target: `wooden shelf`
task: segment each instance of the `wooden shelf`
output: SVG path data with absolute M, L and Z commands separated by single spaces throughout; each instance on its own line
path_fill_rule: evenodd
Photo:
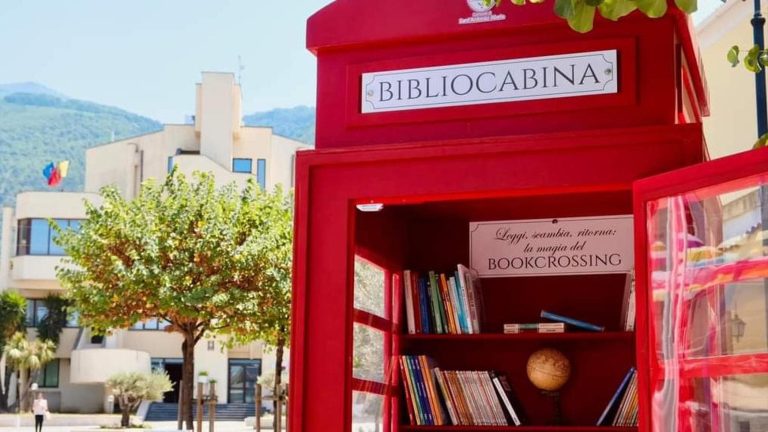
M 592 426 L 412 426 L 408 425 L 406 426 L 400 426 L 400 430 L 405 432 L 408 431 L 416 432 L 421 431 L 448 432 L 452 431 L 461 432 L 505 431 L 530 432 L 633 432 L 637 431 L 637 427 Z
M 401 335 L 400 340 L 405 343 L 416 342 L 420 343 L 433 341 L 437 342 L 441 341 L 450 342 L 467 342 L 514 341 L 615 341 L 619 340 L 634 341 L 635 336 L 635 332 L 582 332 L 548 333 L 527 332 L 515 334 L 489 333 L 485 334 L 415 334 Z

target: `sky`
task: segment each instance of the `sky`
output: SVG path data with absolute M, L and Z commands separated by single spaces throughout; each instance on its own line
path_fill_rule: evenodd
M 194 111 L 194 84 L 200 81 L 200 71 L 221 71 L 238 72 L 238 55 L 244 67 L 242 78 L 244 113 L 303 105 L 315 105 L 315 59 L 305 48 L 305 27 L 307 18 L 332 0 L 1 0 L 0 15 L 0 83 L 35 81 L 71 97 L 115 106 L 168 123 L 178 123 Z M 723 3 L 718 0 L 700 0 L 701 11 L 696 17 L 698 22 Z
M 238 73 L 238 55 L 244 67 L 242 78 L 244 113 L 301 105 L 315 106 L 316 67 L 314 57 L 305 49 L 305 30 L 307 18 L 332 0 L 2 0 L 0 11 L 0 83 L 35 81 L 71 97 L 115 106 L 168 123 L 178 123 L 194 111 L 195 83 L 200 81 L 201 71 L 225 71 Z

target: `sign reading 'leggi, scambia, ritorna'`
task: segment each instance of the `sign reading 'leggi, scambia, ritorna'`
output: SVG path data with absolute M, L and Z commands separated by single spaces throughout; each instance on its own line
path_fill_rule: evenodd
M 605 50 L 570 54 L 441 66 L 367 73 L 362 74 L 362 97 L 361 110 L 363 114 L 372 113 L 494 103 L 616 93 L 618 89 L 617 82 L 617 50 Z

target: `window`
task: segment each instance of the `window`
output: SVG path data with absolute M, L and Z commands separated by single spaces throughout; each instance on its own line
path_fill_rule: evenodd
M 172 156 L 168 156 L 167 161 L 167 171 L 169 174 L 172 170 L 174 165 L 174 157 Z
M 53 359 L 45 365 L 45 367 L 40 370 L 38 378 L 38 386 L 41 388 L 55 388 L 59 386 L 59 375 L 60 359 Z
M 238 173 L 252 173 L 252 159 L 248 158 L 233 158 L 233 166 L 232 171 Z
M 20 256 L 25 255 L 42 255 L 61 256 L 65 255 L 64 250 L 55 243 L 56 236 L 56 232 L 51 228 L 47 219 L 37 218 L 31 219 L 19 219 L 18 224 L 17 247 L 16 255 Z M 81 220 L 75 219 L 55 219 L 54 222 L 63 229 L 68 229 L 76 231 L 80 229 Z
M 256 171 L 257 181 L 262 189 L 266 189 L 266 159 L 257 159 L 257 173 Z
M 36 327 L 48 314 L 48 309 L 44 299 L 26 299 L 26 308 L 25 325 L 28 327 Z M 79 318 L 77 312 L 68 312 L 68 319 L 66 325 L 67 328 L 75 328 L 79 327 Z
M 151 318 L 146 320 L 135 323 L 131 328 L 131 330 L 164 330 L 170 323 L 163 319 Z
M 261 359 L 251 360 L 229 359 L 228 390 L 228 403 L 253 403 L 255 399 L 255 385 L 259 376 L 261 375 Z
M 35 327 L 48 315 L 48 310 L 44 300 L 40 299 L 27 299 L 26 306 L 26 312 L 25 323 L 27 327 Z

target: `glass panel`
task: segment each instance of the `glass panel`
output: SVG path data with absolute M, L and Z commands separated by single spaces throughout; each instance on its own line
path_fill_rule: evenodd
M 76 311 L 70 311 L 68 315 L 68 318 L 66 326 L 76 328 L 74 327 L 79 327 L 79 313 Z
M 35 325 L 34 312 L 35 314 L 35 300 L 31 299 L 27 299 L 26 304 L 25 326 L 30 327 L 34 327 Z
M 48 309 L 43 300 L 35 300 L 35 325 L 39 324 L 48 314 Z
M 687 404 L 693 410 L 690 423 L 691 427 L 683 430 L 707 432 L 713 431 L 724 432 L 755 432 L 768 430 L 768 374 L 751 374 L 747 375 L 734 375 L 710 378 L 700 378 L 691 380 L 690 385 L 682 387 L 682 395 L 689 400 Z
M 51 229 L 51 234 L 49 249 L 49 255 L 65 255 L 64 251 L 61 247 L 57 245 L 55 241 L 57 236 L 55 230 Z M 69 220 L 56 219 L 55 222 L 58 226 L 64 229 L 68 229 L 69 224 Z
M 266 189 L 266 159 L 257 159 L 257 181 L 262 189 Z
M 49 242 L 49 233 L 50 229 L 47 221 L 42 219 L 31 219 L 30 242 L 30 254 L 37 255 L 46 255 L 50 252 L 48 248 Z
M 353 391 L 352 394 L 352 425 L 351 432 L 378 432 L 383 431 L 384 397 L 377 394 Z
M 79 232 L 80 230 L 81 224 L 81 220 L 70 220 L 69 223 L 69 229 L 75 232 Z
M 354 298 L 354 308 L 372 313 L 385 318 L 385 274 L 384 270 L 359 257 L 355 257 L 355 275 Z
M 242 173 L 252 173 L 252 159 L 235 158 L 233 161 L 233 172 Z
M 230 389 L 228 401 L 230 403 L 243 403 L 244 401 L 244 392 L 242 388 L 238 389 L 237 389 L 231 388 L 233 389 Z
M 353 323 L 353 377 L 355 378 L 380 382 L 384 382 L 385 373 L 384 372 L 384 333 L 373 328 L 357 323 Z
M 655 432 L 679 430 L 695 432 L 703 431 L 734 432 L 768 430 L 768 376 L 764 373 L 768 341 L 768 240 L 765 235 L 768 223 L 767 188 L 752 186 L 761 184 L 761 178 L 749 178 L 663 198 L 648 203 L 649 258 L 651 347 L 655 349 L 656 363 L 651 365 L 652 411 L 651 423 Z
M 23 219 L 18 221 L 17 236 L 17 249 L 16 254 L 20 256 L 29 254 L 30 220 L 28 219 Z
M 167 172 L 169 173 L 172 171 L 174 164 L 173 156 L 169 156 L 167 159 Z
M 40 381 L 40 387 L 54 388 L 59 386 L 59 359 L 55 359 L 46 364 L 44 369 L 42 378 Z

